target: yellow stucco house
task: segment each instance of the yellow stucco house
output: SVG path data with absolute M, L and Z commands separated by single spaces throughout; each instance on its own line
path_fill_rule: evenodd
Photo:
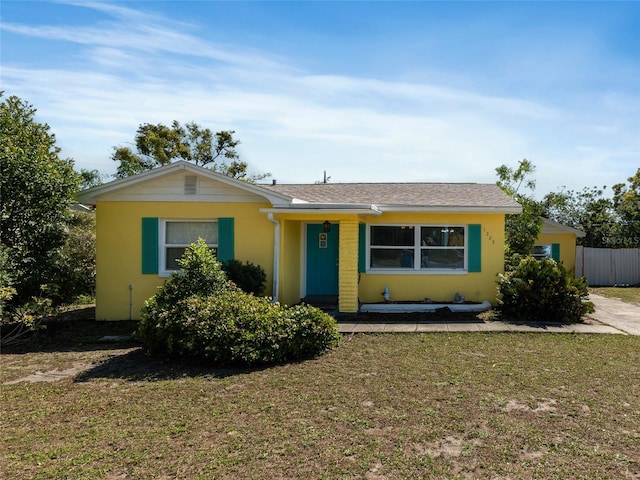
M 203 237 L 223 262 L 232 258 L 261 265 L 267 273 L 267 288 L 275 300 L 288 304 L 315 297 L 337 297 L 339 312 L 356 313 L 361 303 L 380 303 L 386 285 L 394 301 L 428 298 L 450 302 L 458 291 L 468 300 L 496 302 L 496 274 L 504 270 L 504 215 L 521 212 L 521 206 L 493 184 L 455 183 L 373 183 L 282 185 L 278 184 L 258 185 L 240 181 L 182 161 L 89 189 L 79 195 L 79 202 L 96 206 L 97 238 L 96 320 L 138 319 L 141 306 L 177 267 L 176 261 L 189 243 Z
M 543 218 L 543 223 L 541 232 L 537 239 L 536 244 L 532 253 L 534 257 L 539 259 L 552 258 L 557 261 L 562 262 L 567 269 L 575 273 L 576 269 L 576 248 L 577 238 L 584 238 L 585 232 L 559 223 L 545 218 Z

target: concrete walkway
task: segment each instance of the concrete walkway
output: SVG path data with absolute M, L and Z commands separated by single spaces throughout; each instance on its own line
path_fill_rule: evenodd
M 422 321 L 402 322 L 403 314 L 398 314 L 399 322 L 389 323 L 367 321 L 365 317 L 361 320 L 356 319 L 343 320 L 337 319 L 340 332 L 346 334 L 356 333 L 429 332 L 535 332 L 562 333 L 588 333 L 640 335 L 640 307 L 635 305 L 597 295 L 590 295 L 590 300 L 596 305 L 596 312 L 588 316 L 583 323 L 578 324 L 536 323 L 509 323 L 494 321 L 454 321 L 446 323 L 439 321 Z
M 623 302 L 617 299 L 610 298 L 590 293 L 589 298 L 594 304 L 597 310 L 589 316 L 597 322 L 608 325 L 631 335 L 640 335 L 640 306 L 633 304 Z

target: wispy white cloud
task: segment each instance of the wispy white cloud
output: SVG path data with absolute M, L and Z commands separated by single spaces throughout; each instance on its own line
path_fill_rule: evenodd
M 297 67 L 294 60 L 236 45 L 218 45 L 199 36 L 199 25 L 177 22 L 116 4 L 84 3 L 77 5 L 107 14 L 106 21 L 83 27 L 23 25 L 4 21 L 1 28 L 11 34 L 81 45 L 80 61 L 58 66 L 2 65 L 2 81 L 7 94 L 18 94 L 38 107 L 40 118 L 51 125 L 65 154 L 74 157 L 78 166 L 112 173 L 116 167 L 109 159 L 112 146 L 132 141 L 138 124 L 195 121 L 214 130 L 235 129 L 243 157 L 257 170 L 272 172 L 281 181 L 315 181 L 326 169 L 335 181 L 495 181 L 494 167 L 529 157 L 538 165 L 539 187 L 544 192 L 573 181 L 572 176 L 584 182 L 613 175 L 607 165 L 637 162 L 639 149 L 634 133 L 633 115 L 638 113 L 638 97 L 611 91 L 584 111 L 567 110 L 565 106 L 529 96 L 501 95 L 435 83 L 333 73 L 320 75 Z M 622 124 L 608 129 L 617 120 Z M 609 148 L 613 139 L 618 148 Z
M 275 68 L 279 64 L 263 53 L 252 52 L 248 49 L 238 47 L 231 49 L 224 45 L 219 45 L 205 41 L 190 33 L 179 29 L 196 29 L 191 25 L 167 20 L 160 17 L 116 5 L 93 2 L 85 3 L 79 2 L 70 4 L 103 12 L 115 17 L 118 21 L 113 19 L 94 26 L 48 25 L 33 26 L 8 22 L 1 22 L 0 29 L 6 32 L 29 37 L 57 41 L 69 42 L 85 46 L 104 47 L 104 51 L 113 52 L 117 49 L 144 54 L 165 54 L 182 55 L 206 58 L 228 64 L 256 68 Z
M 357 78 L 333 75 L 317 76 L 310 75 L 299 78 L 299 81 L 305 88 L 342 99 L 345 94 L 355 98 L 356 102 L 363 97 L 369 98 L 381 95 L 385 97 L 392 97 L 396 100 L 396 104 L 406 108 L 413 106 L 417 109 L 421 109 L 425 107 L 438 108 L 449 108 L 453 105 L 460 105 L 469 110 L 486 109 L 510 115 L 543 119 L 547 119 L 557 114 L 555 109 L 545 105 L 522 99 L 479 94 L 475 92 L 440 85 L 400 81 L 390 81 L 368 78 Z

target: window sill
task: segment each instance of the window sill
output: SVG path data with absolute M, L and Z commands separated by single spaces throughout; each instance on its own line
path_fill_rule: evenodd
M 364 273 L 375 275 L 386 275 L 384 274 L 400 275 L 464 275 L 468 274 L 468 271 L 464 269 L 422 269 L 418 270 L 414 269 L 369 269 Z

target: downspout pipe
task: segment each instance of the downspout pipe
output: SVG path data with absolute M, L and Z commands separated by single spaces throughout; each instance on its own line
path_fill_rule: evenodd
M 273 275 L 273 283 L 272 302 L 274 303 L 278 302 L 279 282 L 280 249 L 280 238 L 281 234 L 280 225 L 279 221 L 274 218 L 273 213 L 269 212 L 268 215 L 268 220 L 275 224 L 274 237 L 274 252 Z
M 133 298 L 133 284 L 129 284 L 128 289 L 129 287 L 129 320 L 132 320 L 132 316 Z

